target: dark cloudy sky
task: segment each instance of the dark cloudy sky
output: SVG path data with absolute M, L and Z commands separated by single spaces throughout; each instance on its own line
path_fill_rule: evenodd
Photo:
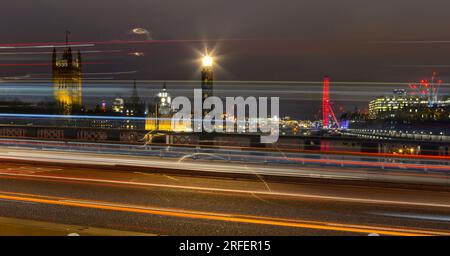
M 129 34 L 130 28 L 141 27 L 150 30 L 156 40 L 176 40 L 170 43 L 103 45 L 81 49 L 85 50 L 120 51 L 112 53 L 84 54 L 84 60 L 93 64 L 85 66 L 84 72 L 109 72 L 138 71 L 132 75 L 114 75 L 115 78 L 161 79 L 174 80 L 197 78 L 195 60 L 197 56 L 196 51 L 203 50 L 206 45 L 220 56 L 216 78 L 223 80 L 320 80 L 324 73 L 339 81 L 414 81 L 429 74 L 435 68 L 444 80 L 450 76 L 450 43 L 440 42 L 450 39 L 450 1 L 446 0 L 310 0 L 126 0 L 79 0 L 73 1 L 59 0 L 16 0 L 3 2 L 0 11 L 0 44 L 17 43 L 57 42 L 64 41 L 64 30 L 72 31 L 71 41 L 141 40 L 146 37 Z M 0 68 L 1 75 L 41 74 L 50 73 L 47 66 L 9 66 L 5 65 Z M 0 64 L 42 63 L 48 61 L 48 55 L 0 55 Z M 186 39 L 226 39 L 220 42 L 190 43 L 175 41 Z M 127 54 L 134 51 L 145 52 L 145 57 L 134 57 Z M 0 49 L 0 53 L 19 50 Z M 37 51 L 34 49 L 21 49 L 20 52 Z M 232 42 L 227 39 L 245 39 Z M 428 41 L 419 43 L 410 41 Z

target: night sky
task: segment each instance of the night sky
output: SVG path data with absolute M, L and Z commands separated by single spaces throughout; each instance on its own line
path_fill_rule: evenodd
M 131 29 L 138 27 L 149 30 L 154 40 L 140 43 L 97 44 L 93 47 L 81 47 L 85 64 L 83 71 L 87 77 L 113 79 L 182 80 L 199 79 L 197 60 L 206 47 L 217 55 L 216 80 L 320 81 L 325 74 L 330 76 L 332 81 L 383 82 L 410 82 L 429 77 L 434 69 L 444 81 L 450 81 L 450 14 L 450 0 L 381 0 L 375 1 L 353 0 L 319 0 L 309 1 L 295 0 L 127 0 L 79 0 L 75 1 L 33 0 L 12 1 L 3 1 L 0 10 L 0 44 L 64 42 L 65 30 L 71 30 L 70 42 L 106 42 L 114 40 L 130 41 L 147 40 L 145 35 L 132 34 Z M 50 77 L 50 56 L 47 48 L 39 49 L 33 48 L 11 49 L 0 49 L 0 76 Z M 144 56 L 132 56 L 132 52 L 141 52 Z

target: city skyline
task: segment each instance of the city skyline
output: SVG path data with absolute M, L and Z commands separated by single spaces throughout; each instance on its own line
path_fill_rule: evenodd
M 282 255 L 281 249 L 301 253 L 306 245 L 319 254 L 323 249 L 363 252 L 339 241 L 338 247 L 327 243 L 333 239 L 302 242 L 301 236 L 450 236 L 450 31 L 450 0 L 389 0 L 372 1 L 350 0 L 244 0 L 80 0 L 74 1 L 18 0 L 1 3 L 0 15 L 0 236 L 119 236 L 117 243 L 90 243 L 101 249 L 122 247 L 127 255 L 140 246 L 168 255 Z M 124 236 L 147 236 L 138 240 L 138 246 L 122 243 Z M 80 248 L 81 240 L 69 238 L 65 248 Z M 51 249 L 39 239 L 26 238 L 40 245 L 27 247 Z
M 297 81 L 293 82 L 273 81 L 216 81 L 216 97 L 233 97 L 237 94 L 244 96 L 279 96 L 283 103 L 281 108 L 283 116 L 290 116 L 297 119 L 306 119 L 315 120 L 319 119 L 320 99 L 322 95 L 321 82 L 312 81 L 308 82 Z M 59 78 L 55 79 L 55 65 L 62 67 L 66 64 L 56 62 L 56 50 L 63 49 L 68 52 L 68 56 L 72 59 L 71 52 L 77 52 L 77 59 L 81 58 L 81 49 L 95 43 L 72 42 L 69 40 L 70 32 L 66 31 L 65 43 L 24 44 L 4 47 L 17 49 L 42 48 L 49 49 L 53 48 L 51 62 L 47 61 L 38 66 L 46 66 L 52 64 L 53 81 L 45 77 L 34 78 L 30 76 L 22 77 L 4 77 L 2 90 L 9 92 L 8 98 L 13 98 L 18 100 L 25 99 L 29 102 L 52 102 L 51 97 L 45 88 L 51 83 L 55 83 Z M 331 81 L 331 106 L 336 109 L 336 115 L 340 115 L 345 112 L 354 111 L 368 112 L 368 102 L 379 96 L 390 94 L 394 90 L 402 89 L 414 94 L 415 92 L 411 87 L 414 83 L 362 82 L 353 82 Z M 76 77 L 72 77 L 68 80 L 64 78 L 55 87 L 66 87 L 69 81 L 78 80 L 78 90 L 63 90 L 55 91 L 59 96 L 58 102 L 82 102 L 81 92 L 85 91 L 86 102 L 85 107 L 90 107 L 99 105 L 98 95 L 102 95 L 102 100 L 109 106 L 116 97 L 126 97 L 130 90 L 131 81 L 121 80 L 117 82 L 112 78 L 98 78 L 89 76 L 96 73 L 83 72 L 76 70 Z M 195 81 L 169 81 L 173 94 L 179 96 L 193 97 L 190 91 L 199 86 Z M 159 89 L 161 82 L 144 80 L 140 82 L 142 99 L 147 102 L 152 102 L 155 94 Z M 434 70 L 432 79 L 439 80 L 440 97 L 448 97 L 448 84 L 444 82 Z M 27 90 L 30 97 L 20 94 L 23 88 L 14 86 L 23 82 L 26 84 L 34 80 L 34 92 Z M 218 58 L 212 50 L 212 57 L 208 57 L 211 63 L 208 65 L 210 70 L 216 72 L 224 69 L 216 63 Z M 202 67 L 201 61 L 191 63 L 192 66 Z M 204 63 L 201 72 L 202 81 L 204 81 L 205 69 Z M 27 52 L 27 54 L 36 53 L 44 55 L 51 52 Z M 83 66 L 96 63 L 83 60 Z M 100 84 L 108 85 L 103 93 Z M 74 93 L 79 96 L 72 98 L 67 96 Z M 198 53 L 202 55 L 209 55 L 207 48 L 204 53 Z M 129 41 L 133 43 L 142 43 L 142 41 Z M 83 51 L 88 55 L 93 51 Z M 62 60 L 68 63 L 72 63 L 71 60 Z M 94 90 L 89 93 L 89 87 Z M 117 90 L 113 95 L 111 90 Z M 100 41 L 100 45 L 107 44 Z M 137 72 L 132 72 L 135 77 Z M 424 78 L 422 82 L 429 80 Z M 196 75 L 200 78 L 200 74 Z

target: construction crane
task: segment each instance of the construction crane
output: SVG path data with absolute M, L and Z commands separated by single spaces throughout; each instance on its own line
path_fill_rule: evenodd
M 442 83 L 442 81 L 443 80 L 437 79 L 437 72 L 433 71 L 432 75 L 430 80 L 425 79 L 421 80 L 418 84 L 409 84 L 409 88 L 413 91 L 413 94 L 423 97 L 425 97 L 428 101 L 429 108 L 437 104 L 438 100 L 439 89 Z

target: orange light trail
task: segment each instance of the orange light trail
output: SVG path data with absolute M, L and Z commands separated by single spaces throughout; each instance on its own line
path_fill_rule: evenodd
M 114 211 L 143 214 L 155 215 L 180 218 L 200 219 L 240 223 L 277 226 L 296 228 L 324 230 L 358 233 L 375 233 L 383 235 L 396 236 L 416 236 L 439 235 L 450 235 L 450 234 L 445 232 L 432 230 L 423 230 L 395 227 L 382 227 L 325 222 L 291 219 L 235 214 L 220 213 L 200 211 L 194 211 L 178 209 L 148 207 L 131 205 L 126 205 L 106 202 L 90 201 L 82 201 L 78 199 L 52 197 L 29 194 L 16 194 L 7 192 L 0 196 L 0 199 L 27 202 L 40 203 L 44 204 L 84 208 Z

